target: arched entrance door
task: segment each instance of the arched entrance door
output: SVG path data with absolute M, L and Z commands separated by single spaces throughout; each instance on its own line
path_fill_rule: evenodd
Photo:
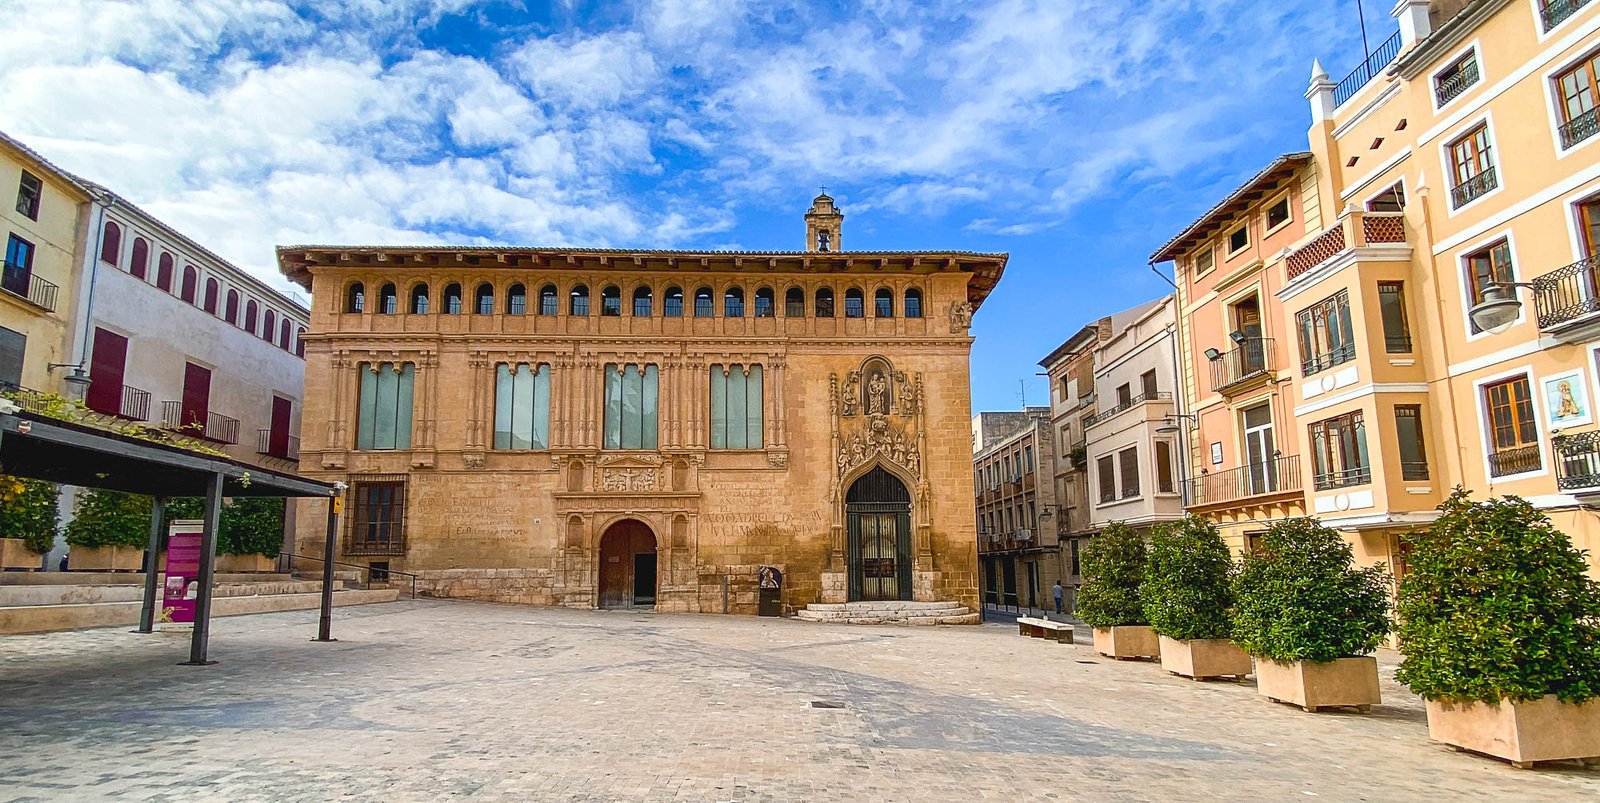
M 657 577 L 657 549 L 656 538 L 648 525 L 630 518 L 611 525 L 602 536 L 600 547 L 599 598 L 600 608 L 623 609 L 654 606 L 656 599 Z
M 846 494 L 847 553 L 850 600 L 908 600 L 912 598 L 911 567 L 910 493 L 902 482 L 879 466 L 856 480 Z

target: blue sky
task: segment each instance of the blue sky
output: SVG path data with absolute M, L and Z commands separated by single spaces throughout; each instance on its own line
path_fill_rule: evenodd
M 1339 77 L 1361 57 L 1355 0 L 1149 0 L 1139 4 L 1081 0 L 774 2 L 703 0 L 543 3 L 500 0 L 0 0 L 9 42 L 0 52 L 0 127 L 70 169 L 107 184 L 219 253 L 263 277 L 275 277 L 272 245 L 303 242 L 451 243 L 774 249 L 802 248 L 801 213 L 823 183 L 846 212 L 845 244 L 852 249 L 960 249 L 1011 253 L 1007 276 L 976 317 L 974 409 L 1016 409 L 1024 379 L 1031 404 L 1046 400 L 1035 362 L 1085 322 L 1167 292 L 1145 264 L 1149 253 L 1277 153 L 1304 149 L 1308 114 L 1303 94 L 1314 57 Z M 1367 2 L 1373 43 L 1394 30 L 1386 4 Z

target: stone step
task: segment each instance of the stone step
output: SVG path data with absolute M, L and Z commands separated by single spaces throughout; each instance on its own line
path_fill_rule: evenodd
M 823 623 L 848 624 L 937 625 L 946 624 L 977 624 L 980 615 L 955 602 L 921 602 L 891 601 L 811 604 L 797 612 L 797 616 L 800 620 Z
M 858 601 L 846 603 L 816 603 L 806 606 L 807 609 L 822 612 L 883 612 L 914 611 L 920 612 L 965 607 L 958 603 L 941 601 Z
M 107 602 L 97 603 L 16 607 L 0 607 L 0 635 L 44 632 L 83 628 L 137 625 L 141 607 L 139 602 Z M 313 609 L 320 607 L 321 593 L 294 593 L 250 596 L 218 597 L 214 599 L 213 610 L 215 616 L 227 616 Z M 357 590 L 337 591 L 332 600 L 335 606 L 344 606 L 392 602 L 398 598 L 398 591 L 393 589 L 376 589 L 371 591 Z
M 144 572 L 72 572 L 0 572 L 0 586 L 73 585 L 126 585 L 143 586 Z M 215 579 L 217 583 L 266 582 L 287 582 L 297 579 L 286 573 L 216 573 Z
M 34 585 L 0 586 L 0 607 L 18 607 L 44 605 L 83 604 L 122 602 L 136 602 L 142 600 L 144 590 L 142 585 L 103 585 Z M 307 593 L 320 593 L 321 582 L 280 580 L 261 582 L 219 582 L 215 589 L 215 596 L 222 597 Z M 335 583 L 336 591 L 343 587 L 343 583 Z M 161 593 L 159 584 L 157 594 Z
M 935 616 L 915 616 L 893 617 L 869 616 L 852 616 L 834 619 L 824 619 L 808 616 L 802 611 L 798 618 L 807 621 L 829 624 L 862 625 L 910 625 L 914 626 L 937 625 L 955 625 L 978 624 L 980 620 L 978 613 L 971 613 Z

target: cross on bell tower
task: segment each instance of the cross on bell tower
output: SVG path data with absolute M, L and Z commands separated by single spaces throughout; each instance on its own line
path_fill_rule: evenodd
M 826 194 L 826 187 L 822 187 L 822 193 L 814 199 L 811 206 L 805 216 L 806 226 L 806 250 L 812 252 L 826 252 L 842 250 L 841 240 L 843 215 L 836 207 L 833 198 Z

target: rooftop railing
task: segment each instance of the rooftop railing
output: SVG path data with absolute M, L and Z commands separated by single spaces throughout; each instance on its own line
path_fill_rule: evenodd
M 1396 31 L 1389 39 L 1382 43 L 1359 65 L 1336 85 L 1334 92 L 1334 101 L 1336 106 L 1343 104 L 1358 92 L 1398 56 L 1401 45 L 1400 31 Z

